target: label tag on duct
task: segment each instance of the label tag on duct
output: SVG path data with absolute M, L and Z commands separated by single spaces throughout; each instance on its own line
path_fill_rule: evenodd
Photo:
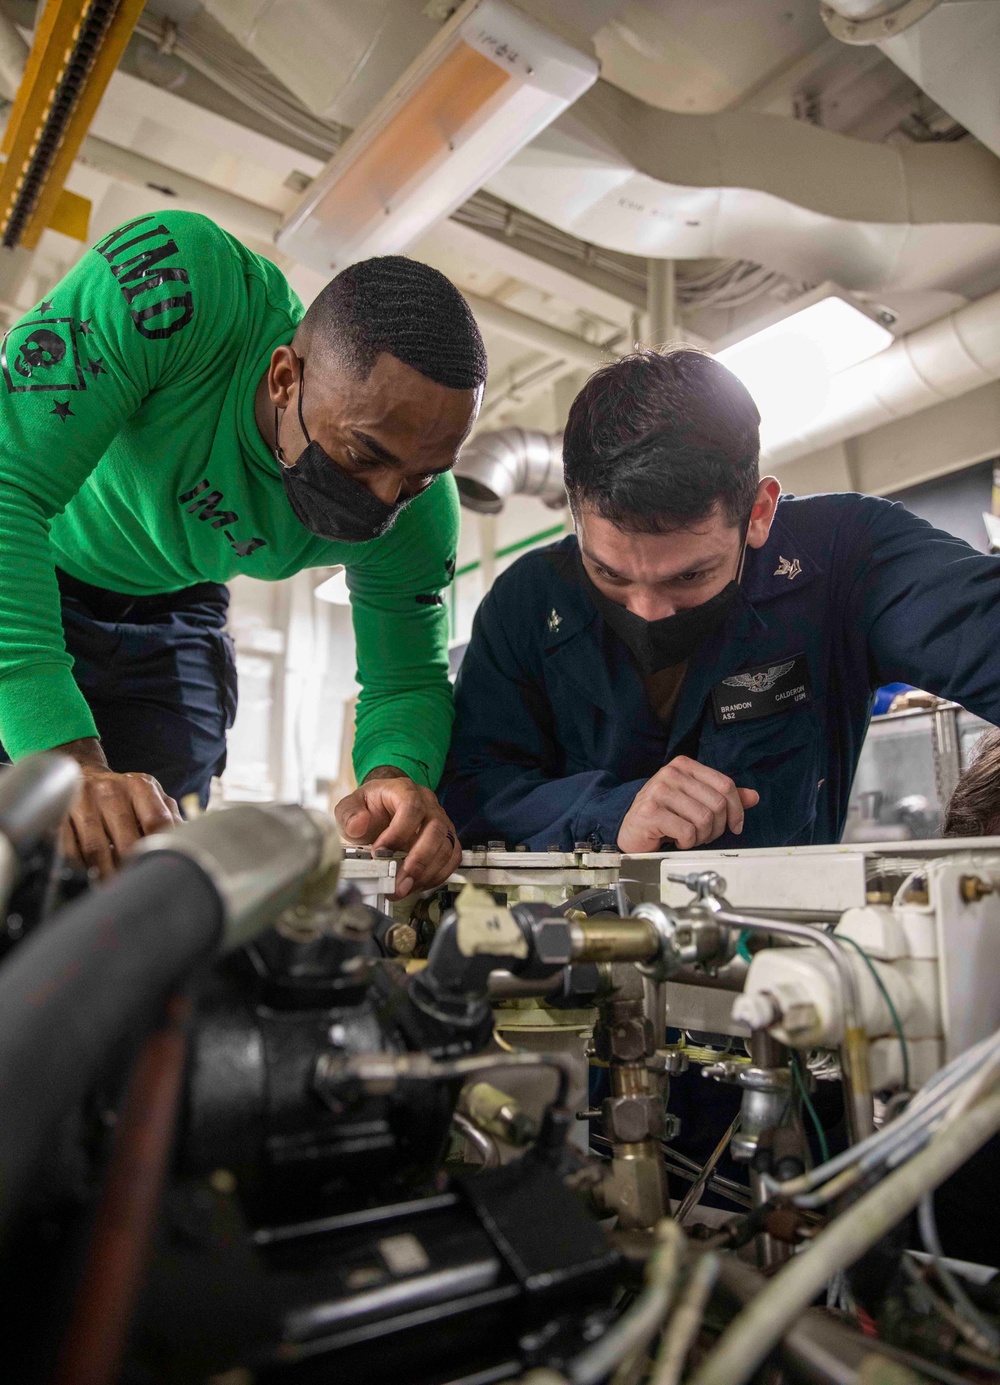
M 456 899 L 455 906 L 458 917 L 456 936 L 457 947 L 464 956 L 487 955 L 502 955 L 525 959 L 529 954 L 528 943 L 522 931 L 507 908 L 496 903 L 488 892 L 467 883 Z
M 811 700 L 811 685 L 807 660 L 803 653 L 787 659 L 766 664 L 730 676 L 714 687 L 711 693 L 715 722 L 720 726 L 789 711 Z

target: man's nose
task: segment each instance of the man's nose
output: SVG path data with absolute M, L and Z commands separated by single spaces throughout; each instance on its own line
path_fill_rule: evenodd
M 389 471 L 366 477 L 363 483 L 378 500 L 387 505 L 394 505 L 399 498 L 402 487 L 402 479 L 396 474 Z
M 647 591 L 637 588 L 629 592 L 626 603 L 627 609 L 633 614 L 647 621 L 658 620 L 675 614 L 676 608 L 661 592 Z

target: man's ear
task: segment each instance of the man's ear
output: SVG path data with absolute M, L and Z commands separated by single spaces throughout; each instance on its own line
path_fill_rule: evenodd
M 760 481 L 755 502 L 751 514 L 747 535 L 747 546 L 756 549 L 761 548 L 766 543 L 775 514 L 777 503 L 781 493 L 781 485 L 775 477 L 764 477 Z
M 279 409 L 287 408 L 293 395 L 293 389 L 298 385 L 301 375 L 299 359 L 291 345 L 283 345 L 276 348 L 272 355 L 267 377 L 268 394 L 272 404 Z

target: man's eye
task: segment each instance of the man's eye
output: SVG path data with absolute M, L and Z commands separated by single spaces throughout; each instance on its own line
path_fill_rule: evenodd
M 692 583 L 700 580 L 704 580 L 708 574 L 705 570 L 680 574 L 676 580 L 682 583 Z

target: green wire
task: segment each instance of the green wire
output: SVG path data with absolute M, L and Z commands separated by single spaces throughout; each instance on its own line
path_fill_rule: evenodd
M 872 960 L 858 942 L 853 938 L 837 933 L 835 941 L 848 943 L 854 947 L 863 959 L 888 1009 L 901 1047 L 903 1070 L 903 1089 L 910 1091 L 910 1068 L 908 1048 L 902 1024 L 890 995 Z
M 830 1154 L 826 1134 L 824 1129 L 809 1095 L 808 1087 L 801 1070 L 801 1057 L 796 1053 L 792 1053 L 791 1058 L 792 1071 L 803 1103 L 808 1113 L 815 1131 L 821 1154 L 821 1159 L 824 1164 L 830 1160 Z

